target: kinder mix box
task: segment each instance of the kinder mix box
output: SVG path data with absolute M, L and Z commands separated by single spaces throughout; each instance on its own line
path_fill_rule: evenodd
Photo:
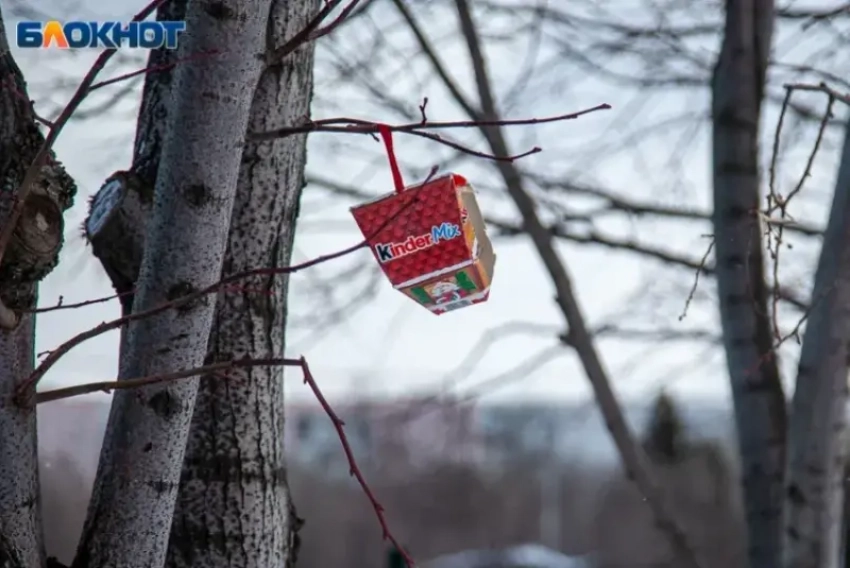
M 353 216 L 383 271 L 395 288 L 438 315 L 443 313 L 487 301 L 496 258 L 492 245 L 485 232 L 485 225 L 472 188 L 465 178 L 456 174 L 448 175 L 386 195 L 351 209 Z

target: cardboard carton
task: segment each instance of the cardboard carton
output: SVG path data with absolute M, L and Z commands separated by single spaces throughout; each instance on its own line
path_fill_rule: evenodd
M 488 300 L 496 257 L 485 231 L 485 225 L 472 188 L 463 176 L 449 174 L 422 184 L 382 196 L 369 202 L 350 209 L 382 270 L 395 288 L 437 315 Z

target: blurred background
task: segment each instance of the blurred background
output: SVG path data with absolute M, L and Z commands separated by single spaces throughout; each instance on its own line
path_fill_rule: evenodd
M 711 271 L 710 78 L 722 35 L 723 3 L 718 0 L 475 0 L 472 4 L 499 108 L 504 119 L 542 118 L 609 103 L 614 109 L 563 122 L 505 128 L 512 154 L 540 146 L 543 151 L 515 163 L 553 234 L 628 420 L 646 445 L 699 547 L 731 568 L 745 561 L 731 405 Z M 549 280 L 493 163 L 419 138 L 396 135 L 396 151 L 409 184 L 426 177 L 433 167 L 462 174 L 475 186 L 498 256 L 491 298 L 484 304 L 436 317 L 392 289 L 366 250 L 300 273 L 291 278 L 287 355 L 306 357 L 330 402 L 343 419 L 356 456 L 402 541 L 421 562 L 446 553 L 534 542 L 577 557 L 591 552 L 604 567 L 668 566 L 670 553 L 645 504 L 623 476 L 579 362 L 560 337 L 566 330 Z M 466 120 L 464 101 L 478 99 L 454 2 L 447 0 L 365 0 L 346 24 L 317 44 L 313 118 L 348 117 L 394 123 L 419 122 L 423 100 L 429 121 Z M 386 550 L 367 500 L 351 478 L 332 425 L 295 373 L 287 370 L 287 450 L 296 507 L 305 521 L 299 567 L 384 567 Z M 55 150 L 80 187 L 79 199 L 66 218 L 66 243 L 59 266 L 41 286 L 41 306 L 111 295 L 110 283 L 80 234 L 88 199 L 110 173 L 129 166 L 142 77 L 94 92 L 62 134 Z M 370 136 L 315 133 L 309 139 L 307 178 L 296 239 L 295 262 L 350 246 L 361 239 L 348 208 L 392 189 L 383 146 Z M 108 410 L 107 394 L 46 404 L 39 409 L 48 545 L 63 560 L 70 560 L 81 525 Z M 848 90 L 850 3 L 780 1 L 762 130 L 762 166 L 769 167 L 786 82 L 824 82 L 844 93 Z M 787 234 L 782 263 L 773 274 L 788 300 L 777 303 L 778 326 L 786 333 L 799 323 L 810 286 L 833 189 L 846 109 L 837 106 L 804 189 L 790 212 L 808 231 Z M 96 51 L 15 50 L 39 114 L 54 118 L 96 56 Z M 776 187 L 785 194 L 796 185 L 816 138 L 826 102 L 818 93 L 797 93 L 789 108 L 776 154 Z M 128 20 L 141 6 L 134 2 L 1 0 L 7 27 L 22 19 Z M 87 341 L 52 368 L 41 388 L 112 379 L 117 372 L 117 333 Z M 39 316 L 38 351 L 43 351 L 121 312 L 117 301 Z M 105 78 L 145 67 L 144 51 L 121 50 L 103 72 Z M 799 345 L 789 340 L 778 351 L 787 391 L 791 392 Z M 446 134 L 471 149 L 488 151 L 480 131 L 471 127 Z

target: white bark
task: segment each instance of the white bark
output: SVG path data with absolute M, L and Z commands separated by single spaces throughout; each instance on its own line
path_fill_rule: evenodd
M 187 31 L 182 37 L 180 53 L 184 56 L 174 75 L 173 106 L 161 156 L 150 225 L 133 310 L 146 309 L 212 284 L 219 279 L 238 174 L 240 158 L 253 92 L 259 78 L 270 0 L 226 1 L 191 0 L 187 10 Z M 114 397 L 94 490 L 75 565 L 80 567 L 159 568 L 164 561 L 185 446 L 197 388 L 197 379 L 134 391 L 118 391 Z M 200 366 L 203 360 L 215 304 L 208 298 L 130 326 L 120 375 L 137 376 Z M 216 50 L 218 55 L 200 58 L 186 56 Z
M 37 186 L 27 199 L 25 208 L 0 265 L 0 308 L 5 324 L 15 324 L 11 330 L 0 327 L 0 565 L 4 568 L 38 568 L 45 563 L 40 510 L 37 457 L 36 413 L 34 408 L 21 408 L 14 403 L 15 387 L 33 371 L 35 318 L 14 312 L 36 306 L 38 282 L 55 267 L 61 246 L 64 225 L 62 215 L 72 203 L 76 188 L 59 163 L 55 161 L 42 170 Z M 3 19 L 0 13 L 0 76 L 6 81 L 0 91 L 0 227 L 7 223 L 21 182 L 43 141 L 27 103 L 27 91 L 24 79 L 9 50 Z
M 186 454 L 166 565 L 171 568 L 202 566 L 206 568 L 258 568 L 291 566 L 294 562 L 297 523 L 290 499 L 283 448 L 284 407 L 283 368 L 258 367 L 230 371 L 227 380 L 203 380 L 200 386 Z M 244 151 L 223 276 L 257 267 L 289 265 L 306 158 L 306 134 L 262 144 L 248 144 Z M 255 277 L 240 284 L 245 291 L 233 290 L 219 295 L 206 358 L 210 363 L 238 358 L 283 357 L 288 277 Z M 307 45 L 263 73 L 253 102 L 249 131 L 267 131 L 297 123 L 309 115 L 312 86 L 313 48 Z M 317 0 L 275 0 L 272 10 L 272 34 L 276 46 L 302 29 L 320 6 Z
M 39 503 L 39 490 L 37 468 L 36 410 L 18 408 L 13 401 L 16 384 L 32 371 L 34 359 L 33 355 L 35 322 L 33 317 L 25 317 L 16 329 L 10 332 L 0 330 L 0 433 L 0 528 L 0 565 L 4 568 L 35 568 L 43 565 L 44 559 L 43 539 Z
M 129 172 L 115 172 L 94 196 L 84 227 L 94 255 L 98 258 L 116 290 L 121 296 L 122 313 L 126 315 L 132 311 L 133 301 L 132 291 L 136 286 L 150 223 L 152 202 L 171 105 L 171 93 L 174 75 L 173 69 L 179 55 L 176 50 L 158 49 L 150 52 L 147 67 L 160 70 L 155 73 L 146 74 L 137 123 L 132 165 Z M 179 21 L 185 19 L 188 0 L 170 0 L 157 9 L 157 21 Z M 121 329 L 120 355 L 126 351 L 126 328 Z M 93 218 L 104 205 L 111 205 L 99 221 Z
M 772 340 L 762 250 L 761 228 L 754 212 L 760 207 L 758 159 L 760 114 L 773 27 L 773 0 L 728 0 L 723 42 L 712 82 L 714 229 L 718 293 L 725 351 L 732 389 L 743 480 L 743 493 L 748 530 L 750 563 L 754 568 L 779 566 L 781 547 L 782 480 L 785 464 L 786 404 L 775 359 L 772 355 Z
M 15 386 L 34 369 L 34 317 L 24 317 L 13 330 L 0 329 L 0 535 L 0 566 L 12 568 L 39 567 L 43 562 L 43 545 L 38 507 L 38 492 L 36 418 L 35 410 L 21 410 L 14 402 Z M 15 101 L 15 95 L 7 88 L 0 91 L 0 222 L 6 222 L 13 202 L 6 197 L 17 191 L 24 170 L 34 155 L 38 140 L 34 137 L 28 149 L 22 149 L 22 155 L 12 157 L 11 146 L 24 136 L 33 134 L 34 126 L 27 120 L 21 105 Z M 15 300 L 28 295 L 27 304 L 35 304 L 36 287 L 22 285 L 4 274 L 0 284 L 0 302 L 13 308 Z M 23 86 L 23 79 L 9 52 L 2 19 L 0 14 L 0 76 L 19 79 L 19 86 Z
M 847 245 L 850 241 L 850 122 L 848 124 L 831 212 L 826 230 L 813 288 L 812 305 L 804 336 L 791 412 L 785 504 L 784 544 L 783 567 L 788 568 L 838 568 L 841 555 L 842 540 L 843 484 L 847 450 L 846 424 L 848 359 L 850 355 L 850 249 Z

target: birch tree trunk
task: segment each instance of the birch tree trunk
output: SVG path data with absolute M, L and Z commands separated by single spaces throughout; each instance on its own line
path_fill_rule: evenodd
M 153 204 L 153 212 L 133 307 L 136 312 L 182 297 L 217 281 L 220 276 L 251 100 L 259 78 L 270 0 L 224 1 L 191 0 L 186 11 L 187 33 L 182 36 L 181 62 L 174 74 L 171 117 L 163 145 Z M 197 379 L 132 391 L 115 393 L 90 506 L 74 566 L 81 567 L 147 568 L 163 566 L 187 437 L 197 389 Z M 215 306 L 209 297 L 152 318 L 135 322 L 129 328 L 120 373 L 123 377 L 140 376 L 201 366 Z M 200 57 L 199 53 L 216 51 L 217 55 Z
M 55 267 L 63 240 L 63 214 L 71 205 L 77 188 L 52 155 L 49 164 L 43 168 L 36 186 L 27 199 L 26 206 L 0 264 L 0 566 L 7 568 L 35 568 L 45 563 L 40 512 L 37 457 L 36 411 L 18 407 L 13 400 L 16 386 L 33 371 L 35 319 L 34 315 L 22 315 L 19 311 L 36 307 L 38 282 Z M 34 120 L 24 79 L 10 52 L 3 19 L 0 12 L 0 173 L 0 228 L 7 223 L 26 169 L 30 166 L 44 140 Z
M 524 230 L 531 239 L 556 291 L 556 302 L 570 330 L 563 341 L 574 348 L 593 390 L 597 404 L 617 450 L 624 470 L 633 481 L 655 516 L 655 522 L 668 538 L 678 566 L 693 568 L 706 568 L 702 559 L 704 553 L 695 547 L 680 520 L 673 509 L 664 489 L 659 483 L 646 454 L 638 443 L 624 415 L 598 351 L 573 288 L 572 278 L 553 241 L 552 232 L 544 225 L 537 212 L 535 201 L 525 187 L 522 174 L 511 160 L 500 160 L 495 163 L 508 193 L 522 217 Z M 472 12 L 470 0 L 455 0 L 460 29 L 467 47 L 480 104 L 480 110 L 473 106 L 449 77 L 448 73 L 416 27 L 403 0 L 393 1 L 415 33 L 421 46 L 451 94 L 472 120 L 496 122 L 500 117 L 478 31 Z M 512 154 L 500 126 L 488 126 L 480 129 L 494 155 L 506 157 Z
M 178 57 L 178 51 L 160 48 L 150 52 L 147 67 L 158 71 L 146 74 L 137 122 L 132 165 L 129 172 L 120 171 L 113 174 L 94 196 L 84 228 L 85 233 L 94 254 L 99 260 L 120 297 L 123 316 L 132 312 L 133 290 L 137 285 L 138 277 L 151 215 L 151 207 L 171 105 L 171 96 L 174 73 L 173 69 Z M 188 0 L 169 0 L 157 9 L 157 21 L 180 21 L 185 19 Z M 121 352 L 123 354 L 127 328 L 122 328 Z
M 786 568 L 838 568 L 841 556 L 844 470 L 847 456 L 846 426 L 848 358 L 850 354 L 850 249 L 847 245 L 850 240 L 850 122 L 848 124 L 831 212 L 825 233 L 812 294 L 812 304 L 804 336 L 791 415 L 785 500 L 784 553 L 782 566 Z
M 206 568 L 258 568 L 294 566 L 298 523 L 290 497 L 283 451 L 284 404 L 283 369 L 277 366 L 232 369 L 225 380 L 201 380 L 188 442 L 166 565 L 171 568 L 202 566 Z M 245 147 L 222 276 L 254 268 L 289 265 L 306 160 L 306 135 L 297 135 L 261 144 L 250 143 Z M 257 358 L 283 357 L 286 319 L 288 276 L 266 276 L 245 280 L 240 288 L 219 295 L 206 359 L 211 363 L 244 357 Z M 308 43 L 279 63 L 264 70 L 253 101 L 249 131 L 268 131 L 297 123 L 309 116 L 312 87 L 313 47 Z M 277 46 L 300 31 L 319 7 L 319 0 L 274 0 L 269 30 Z
M 743 478 L 743 490 L 748 531 L 750 564 L 754 568 L 780 566 L 783 473 L 785 464 L 786 404 L 772 347 L 772 341 L 759 221 L 754 214 L 759 208 L 759 184 L 758 141 L 761 107 L 772 36 L 774 4 L 772 0 L 726 0 L 726 23 L 721 50 L 712 81 L 713 162 L 714 212 L 713 218 L 719 303 L 726 358 L 731 382 Z

